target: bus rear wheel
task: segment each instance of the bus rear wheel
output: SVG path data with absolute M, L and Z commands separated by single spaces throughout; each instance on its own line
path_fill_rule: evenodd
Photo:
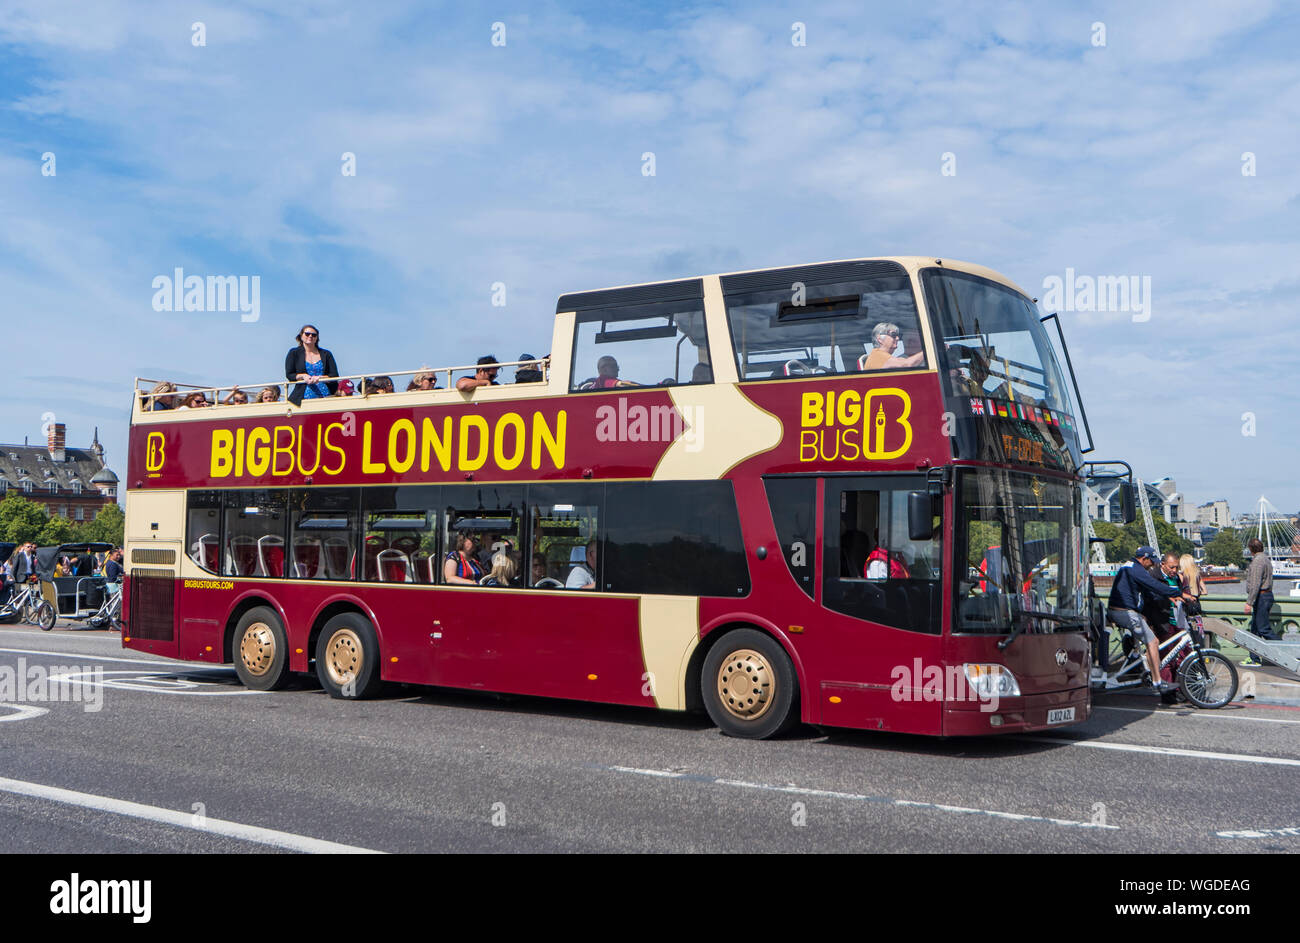
M 282 623 L 275 611 L 267 607 L 256 607 L 246 612 L 237 625 L 232 642 L 232 658 L 237 675 L 244 685 L 252 690 L 271 691 L 283 687 L 289 679 L 287 637 Z
M 333 697 L 344 699 L 364 699 L 376 695 L 382 686 L 379 668 L 379 647 L 375 630 L 367 618 L 354 613 L 343 613 L 332 618 L 325 624 L 317 640 L 315 656 L 316 673 L 323 689 Z
M 708 715 L 724 734 L 739 738 L 762 739 L 774 736 L 791 728 L 798 720 L 798 688 L 793 665 L 781 645 L 764 633 L 751 629 L 739 629 L 727 633 L 707 654 L 701 675 L 701 692 Z

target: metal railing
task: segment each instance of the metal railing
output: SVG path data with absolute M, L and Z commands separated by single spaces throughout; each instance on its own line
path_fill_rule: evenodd
M 136 378 L 135 392 L 144 411 L 165 410 L 231 405 L 275 405 L 284 403 L 293 387 L 308 383 L 280 378 L 272 381 L 226 386 L 209 386 Z M 480 368 L 479 363 L 435 368 L 423 367 L 413 370 L 314 378 L 310 383 L 338 383 L 334 397 L 346 398 L 352 396 L 367 398 L 378 395 L 418 392 L 447 391 L 455 388 L 455 373 L 466 373 L 472 377 Z M 497 369 L 526 367 L 540 371 L 543 379 L 517 384 L 528 387 L 542 387 L 549 381 L 550 358 L 540 359 L 502 362 L 490 366 Z M 405 389 L 398 391 L 396 378 L 412 377 Z M 185 405 L 196 393 L 202 397 L 202 404 Z M 424 376 L 432 381 L 427 389 L 419 385 Z M 244 394 L 244 402 L 230 402 L 236 394 Z M 270 399 L 261 399 L 266 391 L 273 391 Z

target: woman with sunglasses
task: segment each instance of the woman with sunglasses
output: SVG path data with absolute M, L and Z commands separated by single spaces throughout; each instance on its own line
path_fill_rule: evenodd
M 286 379 L 297 382 L 287 399 L 295 405 L 300 405 L 304 398 L 321 398 L 333 395 L 337 388 L 339 372 L 334 357 L 329 350 L 319 347 L 319 331 L 314 325 L 308 324 L 302 327 L 296 338 L 298 345 L 287 352 L 285 363 Z
M 898 325 L 890 322 L 883 322 L 876 325 L 872 331 L 873 349 L 870 353 L 859 359 L 859 370 L 865 370 L 909 368 L 921 365 L 924 358 L 923 352 L 919 351 L 907 356 L 897 356 L 896 352 L 899 346 L 901 332 Z

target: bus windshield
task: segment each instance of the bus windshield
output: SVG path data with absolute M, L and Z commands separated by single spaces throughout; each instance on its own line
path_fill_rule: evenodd
M 961 272 L 929 270 L 924 274 L 928 303 L 936 320 L 954 393 L 1010 401 L 1024 401 L 1058 411 L 1067 410 L 1060 370 L 1034 306 L 1020 294 L 991 281 Z
M 959 486 L 958 540 L 955 553 L 956 599 L 955 632 L 1007 634 L 1020 623 L 1027 632 L 1076 631 L 1087 622 L 1087 601 L 1085 532 L 1079 486 L 1060 480 L 1005 470 L 963 470 Z

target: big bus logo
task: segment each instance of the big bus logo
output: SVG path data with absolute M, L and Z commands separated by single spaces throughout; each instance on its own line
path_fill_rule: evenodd
M 159 432 L 150 432 L 147 437 L 146 444 L 146 469 L 150 472 L 158 472 L 162 467 L 165 459 L 164 440 L 163 434 Z
M 879 388 L 866 391 L 848 390 L 806 393 L 802 395 L 799 458 L 801 462 L 869 459 L 882 460 L 898 458 L 907 452 L 912 442 L 913 432 L 910 422 L 911 402 L 907 393 L 900 388 Z

